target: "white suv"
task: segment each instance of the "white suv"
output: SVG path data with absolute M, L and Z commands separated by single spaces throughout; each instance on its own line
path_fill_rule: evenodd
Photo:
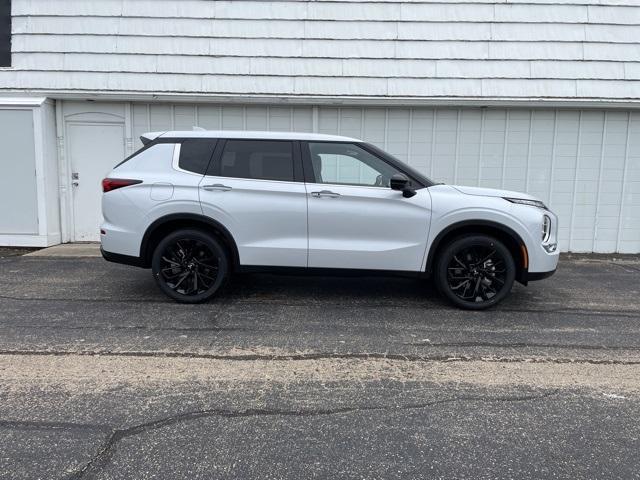
M 103 213 L 105 220 L 101 228 L 102 255 L 110 261 L 151 268 L 158 285 L 170 298 L 187 303 L 203 302 L 213 296 L 232 272 L 263 270 L 337 273 L 346 271 L 399 273 L 432 277 L 440 291 L 459 308 L 482 309 L 499 303 L 509 292 L 515 279 L 523 284 L 550 276 L 557 268 L 557 218 L 540 200 L 525 194 L 499 190 L 437 184 L 384 151 L 360 140 L 338 136 L 298 133 L 207 131 L 152 132 L 141 136 L 144 147 L 115 167 L 103 182 Z

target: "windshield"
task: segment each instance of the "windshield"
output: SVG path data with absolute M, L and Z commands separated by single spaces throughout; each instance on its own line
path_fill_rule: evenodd
M 403 170 L 408 174 L 413 177 L 421 183 L 422 183 L 426 188 L 437 184 L 414 168 L 385 151 L 374 145 L 367 143 L 363 143 L 367 148 L 386 160 L 391 162 L 393 164 L 397 164 Z

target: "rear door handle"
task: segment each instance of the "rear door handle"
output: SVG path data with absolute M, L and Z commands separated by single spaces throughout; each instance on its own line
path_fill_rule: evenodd
M 208 191 L 228 191 L 232 189 L 232 187 L 221 184 L 210 184 L 208 185 L 204 185 L 200 188 L 202 188 Z
M 340 194 L 338 193 L 327 190 L 323 190 L 321 191 L 311 192 L 312 197 L 326 197 L 335 198 L 340 196 Z

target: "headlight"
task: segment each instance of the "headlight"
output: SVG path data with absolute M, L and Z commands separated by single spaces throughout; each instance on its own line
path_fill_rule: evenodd
M 546 205 L 542 202 L 537 200 L 526 199 L 516 198 L 502 197 L 506 200 L 513 203 L 532 206 L 537 207 L 543 209 L 547 209 Z
M 543 216 L 542 233 L 542 243 L 546 242 L 549 238 L 551 233 L 551 220 L 549 216 L 545 215 Z

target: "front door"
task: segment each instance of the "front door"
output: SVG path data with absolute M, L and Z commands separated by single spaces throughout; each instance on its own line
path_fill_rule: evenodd
M 306 152 L 315 183 L 307 183 L 308 202 L 309 246 L 308 267 L 413 271 L 420 271 L 429 230 L 431 200 L 427 188 L 418 189 L 414 197 L 405 198 L 401 192 L 389 189 L 389 181 L 392 175 L 400 173 L 395 167 L 356 144 L 325 142 L 309 142 Z
M 297 145 L 290 141 L 229 139 L 221 141 L 207 173 L 201 181 L 199 191 L 203 213 L 222 224 L 229 230 L 237 245 L 241 265 L 307 267 L 307 199 Z
M 125 157 L 124 144 L 124 124 L 67 123 L 68 149 L 72 174 L 73 218 L 73 241 L 99 241 L 99 226 L 102 222 L 101 205 L 102 192 L 101 187 L 101 180 Z

